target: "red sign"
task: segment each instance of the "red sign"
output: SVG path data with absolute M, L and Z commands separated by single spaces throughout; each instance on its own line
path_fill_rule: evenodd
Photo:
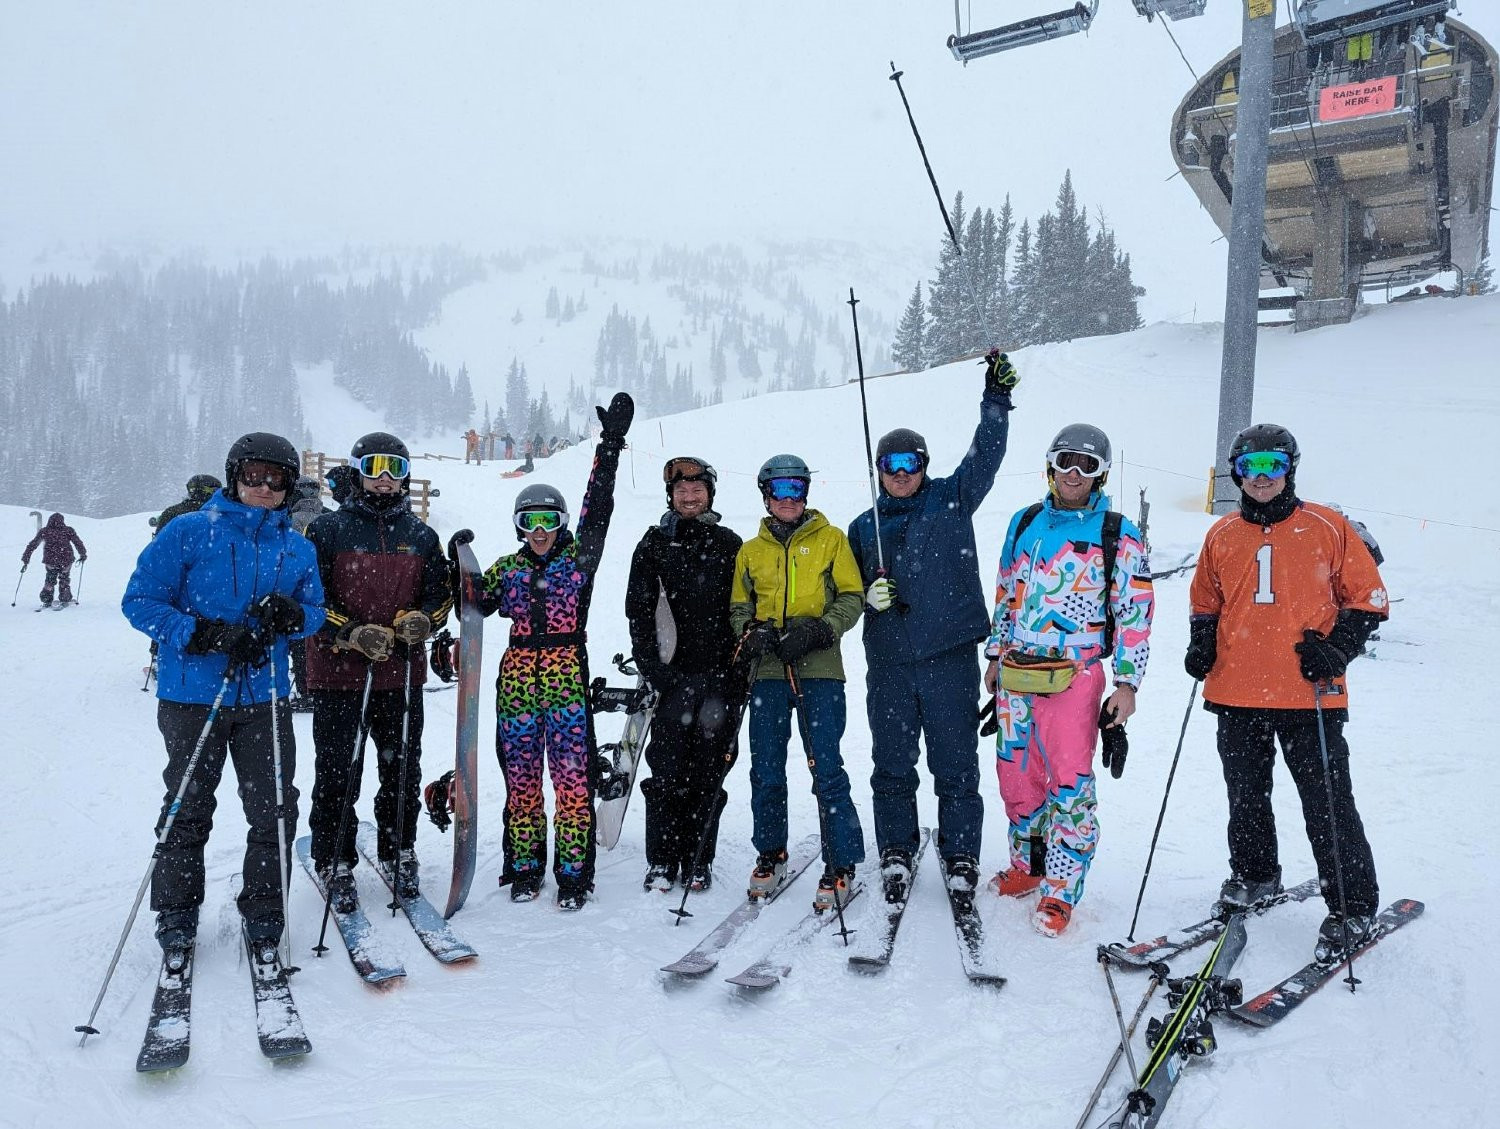
M 1321 89 L 1319 99 L 1319 121 L 1329 121 L 1352 118 L 1390 111 L 1396 107 L 1397 76 L 1388 76 L 1371 81 Z

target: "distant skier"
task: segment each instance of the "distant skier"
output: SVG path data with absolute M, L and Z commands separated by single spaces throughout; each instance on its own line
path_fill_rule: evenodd
M 679 878 L 684 886 L 700 891 L 710 888 L 720 815 L 728 797 L 717 785 L 737 753 L 737 726 L 744 700 L 744 672 L 734 679 L 729 669 L 736 642 L 729 623 L 729 603 L 740 536 L 722 526 L 713 507 L 717 478 L 714 468 L 700 458 L 680 457 L 668 460 L 662 470 L 670 509 L 642 537 L 633 554 L 626 593 L 626 608 L 636 666 L 661 695 L 644 758 L 654 774 L 640 785 L 646 805 L 646 889 L 669 890 Z M 658 629 L 658 605 L 664 599 L 669 610 L 675 645 L 669 660 L 664 659 Z M 703 855 L 695 862 L 695 851 L 707 825 Z
M 71 586 L 71 570 L 75 559 L 73 550 L 76 546 L 79 562 L 87 560 L 87 550 L 75 530 L 66 524 L 62 513 L 53 513 L 46 524 L 32 539 L 23 551 L 21 559 L 23 570 L 28 567 L 32 554 L 38 545 L 44 545 L 42 559 L 45 571 L 44 581 L 39 596 L 41 605 L 45 607 L 52 605 L 56 588 L 61 607 L 74 601 Z
M 238 906 L 258 962 L 271 963 L 284 926 L 282 895 L 290 855 L 278 859 L 278 823 L 288 851 L 296 835 L 295 738 L 289 709 L 277 708 L 274 744 L 272 699 L 288 696 L 287 641 L 316 630 L 324 623 L 323 594 L 312 546 L 290 528 L 286 508 L 299 460 L 294 446 L 282 436 L 252 432 L 234 442 L 225 461 L 228 486 L 215 493 L 200 512 L 178 516 L 145 547 L 126 588 L 121 607 L 131 624 L 160 643 L 158 726 L 165 739 L 168 761 L 162 776 L 167 789 L 157 824 L 159 834 L 200 741 L 202 750 L 152 874 L 151 906 L 158 913 L 157 938 L 166 952 L 192 949 L 204 892 L 204 855 L 225 760 L 232 756 L 248 831 Z M 279 746 L 283 802 L 278 812 L 274 752 Z M 211 706 L 222 691 L 222 706 L 215 716 Z
M 187 513 L 195 512 L 205 504 L 223 484 L 213 475 L 204 473 L 193 475 L 186 484 L 187 496 L 182 500 L 168 507 L 154 520 L 153 537 L 159 534 L 173 519 Z
M 1272 797 L 1272 775 L 1277 741 L 1296 786 L 1327 910 L 1315 948 L 1319 959 L 1360 941 L 1371 929 L 1380 903 L 1374 860 L 1353 795 L 1348 742 L 1342 732 L 1348 717 L 1346 667 L 1388 612 L 1388 596 L 1371 553 L 1344 516 L 1295 496 L 1295 476 L 1301 453 L 1291 432 L 1276 424 L 1257 424 L 1238 432 L 1228 453 L 1231 475 L 1242 494 L 1238 513 L 1224 516 L 1207 532 L 1191 588 L 1190 644 L 1184 662 L 1188 674 L 1203 681 L 1204 707 L 1218 716 L 1217 745 L 1228 793 L 1230 877 L 1221 885 L 1219 909 L 1238 910 L 1282 889 Z
M 511 621 L 509 643 L 501 659 L 497 685 L 497 750 L 506 785 L 501 886 L 509 885 L 513 902 L 538 898 L 547 866 L 547 820 L 542 791 L 544 761 L 555 791 L 553 874 L 557 883 L 557 905 L 570 911 L 584 906 L 593 887 L 596 850 L 593 807 L 595 742 L 588 702 L 587 615 L 612 513 L 619 456 L 635 412 L 631 396 L 618 392 L 608 408 L 596 408 L 603 427 L 574 535 L 562 493 L 541 482 L 524 488 L 516 497 L 512 516 L 521 549 L 496 560 L 481 578 L 480 609 L 486 615 L 496 612 Z
M 315 477 L 301 476 L 294 485 L 289 515 L 292 528 L 305 536 L 313 520 L 325 513 L 331 512 L 321 502 L 322 486 Z M 294 691 L 289 706 L 296 712 L 310 712 L 313 706 L 308 693 L 306 651 L 307 639 L 293 640 L 290 646 Z
M 410 460 L 407 446 L 393 434 L 375 431 L 360 438 L 351 449 L 350 484 L 337 511 L 317 517 L 308 528 L 326 596 L 327 623 L 308 643 L 308 683 L 314 708 L 315 780 L 309 817 L 312 859 L 335 908 L 347 913 L 357 906 L 356 884 L 350 871 L 357 861 L 355 820 L 347 821 L 343 843 L 337 841 L 361 717 L 363 687 L 373 667 L 373 683 L 363 724 L 377 751 L 379 787 L 374 800 L 379 860 L 391 867 L 395 886 L 406 897 L 421 891 L 414 844 L 420 809 L 420 763 L 424 722 L 422 686 L 426 679 L 425 639 L 445 624 L 452 602 L 447 563 L 437 534 L 410 511 Z M 403 734 L 406 741 L 404 766 L 400 755 Z M 359 798 L 358 778 L 351 796 Z

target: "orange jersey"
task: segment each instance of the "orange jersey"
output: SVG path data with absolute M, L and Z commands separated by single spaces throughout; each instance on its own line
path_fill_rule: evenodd
M 1370 551 L 1344 516 L 1319 504 L 1302 502 L 1289 518 L 1269 526 L 1256 525 L 1237 513 L 1222 517 L 1207 533 L 1189 594 L 1192 615 L 1218 615 L 1216 663 L 1204 681 L 1204 700 L 1217 704 L 1253 708 L 1308 709 L 1315 707 L 1314 685 L 1301 676 L 1295 645 L 1301 642 L 1306 629 L 1329 633 L 1341 609 L 1360 609 L 1387 617 L 1388 596 Z M 1326 708 L 1348 708 L 1344 678 L 1334 681 L 1322 698 Z

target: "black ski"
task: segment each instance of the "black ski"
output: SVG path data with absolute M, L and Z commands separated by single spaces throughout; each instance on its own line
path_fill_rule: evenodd
M 823 911 L 811 910 L 760 958 L 737 975 L 725 978 L 728 982 L 747 989 L 765 990 L 775 987 L 791 970 L 791 959 L 795 952 L 826 927 L 838 921 L 840 914 L 829 908 Z M 851 885 L 845 907 L 853 903 L 863 890 L 863 881 L 856 876 Z
M 449 924 L 431 903 L 422 895 L 406 898 L 395 895 L 393 877 L 389 867 L 378 858 L 378 831 L 373 824 L 361 820 L 357 834 L 358 849 L 386 884 L 417 935 L 429 952 L 441 962 L 449 964 L 470 960 L 477 956 L 476 951 L 456 935 Z
M 357 908 L 347 913 L 341 913 L 334 909 L 329 909 L 336 928 L 345 945 L 354 968 L 366 983 L 376 984 L 402 978 L 407 974 L 404 967 L 399 961 L 383 953 L 375 942 L 373 927 L 363 909 Z M 310 852 L 310 837 L 304 836 L 296 840 L 295 851 L 320 895 L 326 897 L 326 892 L 316 872 Z
M 308 1054 L 312 1049 L 288 985 L 287 974 L 278 957 L 265 965 L 257 961 L 254 947 L 247 934 L 244 939 L 254 994 L 260 1050 L 267 1058 L 277 1060 Z
M 717 966 L 720 956 L 758 917 L 763 907 L 777 899 L 820 854 L 820 838 L 815 834 L 807 837 L 791 851 L 782 883 L 771 893 L 763 898 L 745 900 L 727 915 L 720 924 L 691 950 L 676 961 L 663 967 L 662 971 L 685 977 L 695 977 L 707 973 Z
M 848 958 L 849 966 L 854 970 L 869 973 L 879 973 L 887 968 L 893 954 L 898 931 L 910 898 L 910 887 L 907 899 L 897 903 L 883 901 L 873 904 L 864 927 L 866 943 L 859 945 L 859 950 Z M 920 831 L 919 843 L 912 855 L 912 869 L 911 882 L 914 887 L 916 875 L 931 836 L 931 829 L 923 827 Z M 868 942 L 873 937 L 873 944 Z
M 1300 1005 L 1348 964 L 1348 955 L 1337 955 L 1326 961 L 1313 960 L 1293 974 L 1255 997 L 1231 1009 L 1230 1014 L 1237 1020 L 1262 1028 L 1274 1025 Z M 1379 914 L 1371 934 L 1353 949 L 1353 955 L 1357 956 L 1380 941 L 1384 937 L 1422 914 L 1425 908 L 1424 903 L 1409 899 L 1400 899 Z
M 164 953 L 146 1032 L 137 1060 L 136 1069 L 144 1074 L 180 1068 L 188 1061 L 190 1049 L 190 1022 L 193 949 L 189 947 L 173 955 Z
M 1168 1000 L 1173 1009 L 1164 1020 L 1151 1020 L 1147 1025 L 1146 1043 L 1151 1052 L 1122 1108 L 1108 1121 L 1109 1129 L 1150 1129 L 1158 1123 L 1183 1068 L 1190 1059 L 1210 1054 L 1217 1045 L 1209 1015 L 1238 1000 L 1238 982 L 1223 980 L 1242 951 L 1247 937 L 1242 914 L 1230 918 L 1199 972 L 1193 976 L 1168 982 Z
M 956 896 L 950 881 L 945 860 L 941 867 L 953 918 L 963 969 L 970 983 L 999 987 L 1006 983 L 1005 978 L 994 971 L 987 951 L 983 923 L 978 909 L 971 899 L 963 899 Z
M 1224 928 L 1225 917 L 1211 916 L 1196 923 L 1139 943 L 1115 942 L 1104 947 L 1103 954 L 1112 964 L 1120 967 L 1147 968 L 1159 961 L 1169 961 L 1182 953 L 1219 935 Z M 1292 902 L 1306 901 L 1320 892 L 1318 878 L 1311 878 L 1296 886 L 1254 903 L 1243 912 L 1245 916 L 1257 916 L 1277 906 Z

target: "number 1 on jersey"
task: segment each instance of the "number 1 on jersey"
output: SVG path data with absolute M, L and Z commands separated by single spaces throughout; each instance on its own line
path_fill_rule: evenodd
M 1275 593 L 1272 587 L 1272 545 L 1266 543 L 1256 553 L 1257 583 L 1254 599 L 1255 604 L 1275 604 Z

